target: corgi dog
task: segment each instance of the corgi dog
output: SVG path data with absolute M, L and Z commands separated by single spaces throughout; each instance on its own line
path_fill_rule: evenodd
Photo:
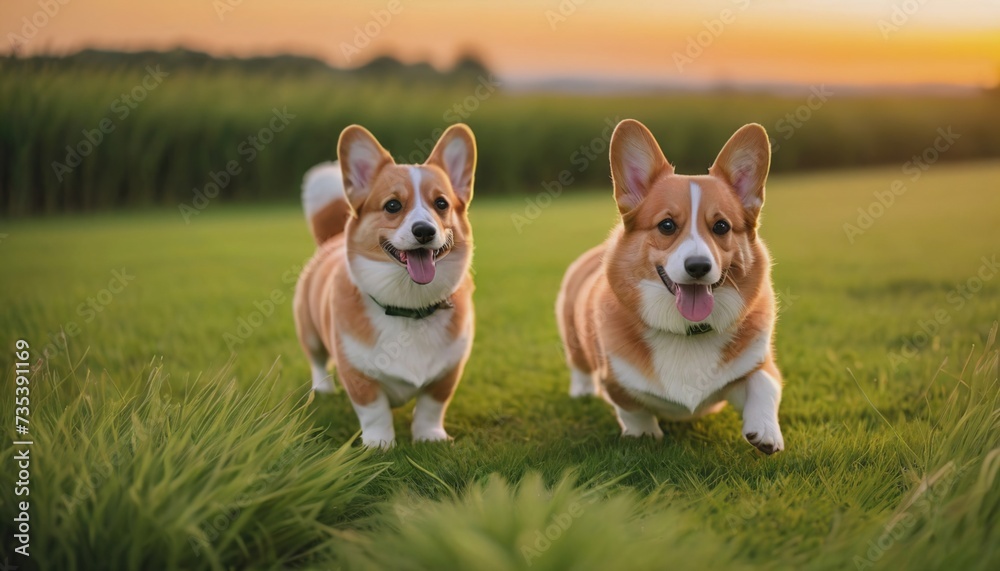
M 778 418 L 783 379 L 775 363 L 773 341 L 777 305 L 771 281 L 769 253 L 757 232 L 770 160 L 770 144 L 764 128 L 757 124 L 744 125 L 725 144 L 706 176 L 678 175 L 645 125 L 634 120 L 624 120 L 616 127 L 609 146 L 614 195 L 621 220 L 605 242 L 583 254 L 567 269 L 557 301 L 557 319 L 571 375 L 571 396 L 600 394 L 613 405 L 624 436 L 663 438 L 658 419 L 691 420 L 719 410 L 728 402 L 743 413 L 743 436 L 760 451 L 770 455 L 785 448 Z
M 338 162 L 321 164 L 306 173 L 303 184 L 303 207 L 318 249 L 301 274 L 293 300 L 297 336 L 312 366 L 312 388 L 320 393 L 334 390 L 327 367 L 331 361 L 360 421 L 363 445 L 389 449 L 395 442 L 392 408 L 416 399 L 412 422 L 413 441 L 438 441 L 450 439 L 443 425 L 445 412 L 463 372 L 473 342 L 473 283 L 469 272 L 473 253 L 473 237 L 467 213 L 472 196 L 477 153 L 473 132 L 462 123 L 446 129 L 423 165 L 398 165 L 370 132 L 355 124 L 344 129 L 338 141 Z

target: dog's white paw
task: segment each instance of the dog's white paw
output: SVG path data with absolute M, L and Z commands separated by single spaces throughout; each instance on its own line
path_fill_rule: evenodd
M 770 455 L 783 450 L 784 444 L 782 433 L 777 419 L 763 419 L 745 418 L 743 426 L 743 434 L 747 441 L 763 453 Z
M 313 383 L 313 390 L 319 393 L 326 394 L 331 394 L 335 392 L 334 386 L 329 379 L 325 379 L 321 381 Z
M 414 442 L 436 442 L 450 439 L 443 425 L 447 402 L 442 402 L 425 393 L 418 396 L 416 400 L 411 427 Z
M 658 441 L 663 438 L 663 433 L 655 416 L 651 413 L 645 410 L 628 411 L 616 406 L 619 422 L 622 429 L 622 436 L 640 438 L 646 436 L 651 436 Z
M 746 440 L 762 452 L 769 455 L 784 450 L 784 443 L 778 419 L 778 408 L 781 396 L 781 383 L 774 377 L 763 370 L 758 370 L 750 375 L 745 382 L 745 402 L 743 410 L 743 428 L 742 432 Z
M 332 375 L 328 373 L 325 367 L 314 364 L 312 366 L 312 386 L 313 390 L 320 393 L 329 394 L 334 392 L 335 388 L 332 381 L 333 379 Z
M 424 429 L 415 429 L 413 435 L 414 442 L 434 442 L 451 440 L 451 437 L 447 433 L 443 427 L 429 427 Z
M 352 405 L 358 417 L 361 427 L 361 439 L 365 447 L 386 450 L 393 447 L 395 443 L 395 434 L 392 413 L 387 397 L 383 392 L 379 392 L 373 401 L 365 405 L 359 405 L 352 400 Z
M 585 373 L 574 368 L 571 371 L 571 379 L 569 393 L 572 398 L 577 398 L 598 395 L 596 384 L 591 374 Z
M 658 425 L 651 428 L 643 430 L 644 429 L 631 429 L 627 428 L 623 429 L 622 436 L 627 437 L 642 438 L 640 437 L 651 436 L 656 440 L 660 440 L 663 438 L 664 434 Z
M 393 448 L 395 445 L 395 440 L 393 436 L 386 436 L 370 435 L 363 433 L 362 436 L 362 443 L 367 448 L 373 448 L 380 449 L 384 451 Z

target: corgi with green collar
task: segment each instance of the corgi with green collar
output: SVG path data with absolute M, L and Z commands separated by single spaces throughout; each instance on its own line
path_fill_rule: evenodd
M 770 455 L 785 448 L 778 417 L 783 381 L 775 361 L 773 343 L 777 305 L 770 275 L 771 260 L 757 231 L 770 161 L 770 144 L 763 127 L 754 123 L 740 128 L 724 146 L 706 176 L 678 175 L 647 128 L 635 120 L 624 120 L 616 127 L 609 148 L 615 200 L 622 220 L 605 242 L 585 253 L 568 268 L 557 301 L 557 318 L 571 376 L 571 396 L 601 394 L 613 405 L 624 436 L 664 436 L 657 419 L 689 420 L 720 410 L 727 402 L 743 412 L 743 436 L 760 451 Z
M 306 174 L 303 185 L 303 201 L 307 220 L 319 248 L 299 278 L 293 301 L 297 336 L 311 364 L 313 389 L 324 393 L 333 390 L 328 365 L 333 364 L 359 419 L 365 446 L 387 448 L 395 443 L 392 409 L 415 399 L 411 433 L 415 441 L 437 441 L 450 439 L 444 427 L 444 414 L 461 376 L 472 345 L 474 326 L 470 269 L 474 240 L 468 218 L 476 163 L 476 144 L 471 130 L 461 123 L 446 130 L 423 165 L 398 165 L 369 131 L 357 125 L 344 129 L 338 143 L 338 162 L 319 165 Z

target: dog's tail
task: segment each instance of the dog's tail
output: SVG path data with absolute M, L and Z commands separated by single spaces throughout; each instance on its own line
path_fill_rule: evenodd
M 302 200 L 306 218 L 316 242 L 320 245 L 344 231 L 346 223 L 351 214 L 349 205 L 344 192 L 342 174 L 339 162 L 323 162 L 309 169 L 304 176 L 302 186 Z

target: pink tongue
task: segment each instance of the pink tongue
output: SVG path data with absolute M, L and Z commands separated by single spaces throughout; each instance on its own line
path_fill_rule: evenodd
M 412 280 L 417 283 L 423 285 L 431 282 L 435 275 L 435 268 L 432 251 L 424 249 L 406 251 L 406 264 L 407 270 Z
M 677 308 L 684 318 L 693 322 L 700 322 L 706 319 L 710 314 L 713 308 L 714 302 L 714 298 L 710 286 L 698 284 L 677 284 L 676 303 Z

